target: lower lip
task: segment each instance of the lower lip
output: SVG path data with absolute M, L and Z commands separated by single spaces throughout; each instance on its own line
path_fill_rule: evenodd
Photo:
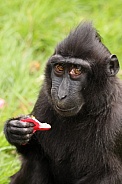
M 68 109 L 63 109 L 57 106 L 56 105 L 56 109 L 60 111 L 65 112 L 73 111 L 75 108 L 75 107 Z

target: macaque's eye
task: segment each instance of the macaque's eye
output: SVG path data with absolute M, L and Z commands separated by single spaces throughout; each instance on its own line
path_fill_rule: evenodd
M 70 69 L 69 73 L 71 76 L 72 77 L 76 77 L 80 76 L 83 72 L 81 66 L 79 65 L 72 65 Z
M 54 72 L 58 75 L 62 75 L 64 72 L 64 66 L 61 64 L 56 64 L 54 67 Z

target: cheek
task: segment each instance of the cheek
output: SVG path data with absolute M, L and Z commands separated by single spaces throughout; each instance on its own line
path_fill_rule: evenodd
M 82 95 L 82 87 L 80 84 L 79 86 L 77 82 L 77 85 L 73 85 L 70 90 L 69 93 L 69 100 L 71 104 L 78 107 L 82 105 L 80 104 L 84 104 L 84 99 Z

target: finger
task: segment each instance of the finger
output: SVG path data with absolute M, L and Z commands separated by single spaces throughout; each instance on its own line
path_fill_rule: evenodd
M 32 127 L 36 126 L 32 123 L 19 121 L 20 120 L 13 120 L 9 122 L 9 126 L 17 127 L 20 128 L 24 128 Z
M 25 141 L 29 139 L 30 141 L 30 137 L 31 138 L 33 134 L 22 135 L 12 134 L 11 133 L 12 140 L 20 140 L 18 141 L 22 140 L 20 141 Z
M 33 133 L 33 127 L 25 128 L 12 127 L 8 127 L 8 131 L 14 134 L 20 135 L 24 135 Z
M 12 143 L 15 145 L 24 145 L 28 143 L 29 142 L 29 138 L 28 140 L 12 140 Z

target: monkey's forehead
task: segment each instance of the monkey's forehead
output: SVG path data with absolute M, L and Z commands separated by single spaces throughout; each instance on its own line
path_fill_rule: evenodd
M 92 68 L 90 66 L 90 63 L 86 60 L 81 59 L 77 58 L 72 58 L 74 57 L 70 58 L 72 57 L 64 57 L 60 55 L 56 55 L 58 54 L 54 55 L 48 60 L 48 63 L 54 64 L 58 63 L 69 64 L 81 65 L 88 68 Z

